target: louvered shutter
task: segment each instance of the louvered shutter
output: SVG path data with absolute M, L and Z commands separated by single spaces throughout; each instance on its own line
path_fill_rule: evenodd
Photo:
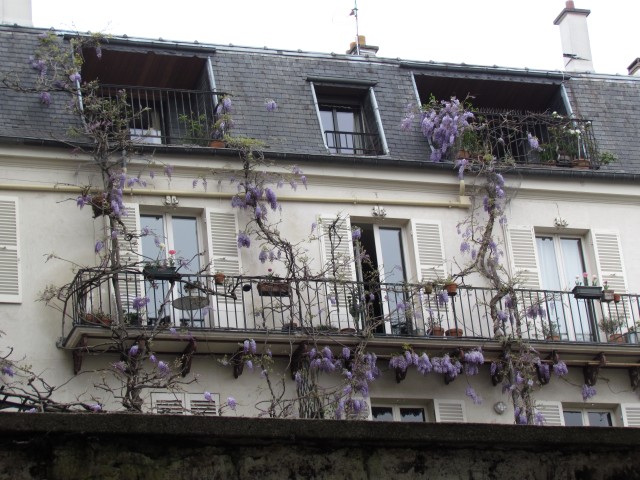
M 622 417 L 623 425 L 627 427 L 640 427 L 640 403 L 633 403 L 631 404 L 621 404 Z
M 239 251 L 237 244 L 238 226 L 237 217 L 235 212 L 222 211 L 215 209 L 207 208 L 205 214 L 205 220 L 207 231 L 208 251 L 211 273 L 218 271 L 224 272 L 227 275 L 240 275 L 241 271 L 241 261 Z
M 466 423 L 466 412 L 464 402 L 456 400 L 442 400 L 434 399 L 435 422 L 440 423 Z
M 512 269 L 512 273 L 520 279 L 519 288 L 533 290 L 539 290 L 541 286 L 540 272 L 536 248 L 536 243 L 534 229 L 530 226 L 509 226 L 507 230 L 508 234 L 508 243 Z
M 612 231 L 596 231 L 591 231 L 591 236 L 596 260 L 596 264 L 601 286 L 606 281 L 610 289 L 617 293 L 627 293 L 627 285 L 619 233 Z M 633 316 L 631 310 L 631 304 L 628 297 L 623 297 L 622 302 L 605 304 L 605 309 L 611 319 L 619 319 L 625 326 L 629 326 L 633 324 Z
M 411 221 L 416 262 L 419 281 L 427 282 L 445 278 L 447 275 L 441 228 L 440 224 L 436 222 L 430 222 L 422 220 L 413 220 Z
M 156 392 L 152 392 L 151 397 L 153 412 L 156 413 L 161 414 L 184 415 L 186 408 L 184 393 Z
M 346 215 L 320 215 L 317 228 L 320 245 L 320 255 L 322 262 L 322 269 L 326 277 L 331 280 L 326 289 L 327 294 L 326 302 L 330 325 L 339 329 L 350 328 L 358 328 L 356 321 L 349 313 L 349 302 L 353 302 L 353 295 L 357 295 L 354 282 L 356 278 L 350 218 Z M 322 317 L 323 324 L 327 321 Z
M 617 232 L 593 231 L 592 238 L 598 273 L 602 285 L 606 280 L 611 290 L 613 290 L 617 293 L 627 293 L 627 285 L 619 234 Z
M 219 415 L 219 394 L 211 394 L 211 401 L 204 399 L 204 394 L 198 393 L 194 393 L 192 394 L 188 394 L 187 398 L 188 402 L 188 411 L 191 415 L 214 416 Z
M 0 302 L 9 303 L 21 303 L 22 297 L 20 267 L 20 256 L 18 228 L 18 199 L 14 197 L 0 197 Z
M 118 274 L 118 288 L 122 309 L 126 312 L 135 312 L 133 305 L 133 300 L 137 297 L 144 296 L 144 282 L 142 276 L 134 273 L 124 271 Z M 135 237 L 130 240 L 126 240 L 125 232 L 119 230 L 117 238 L 120 252 L 120 260 L 122 265 L 135 265 L 143 260 L 139 238 Z M 127 234 L 139 234 L 140 230 L 140 221 L 139 208 L 138 204 L 125 203 L 126 215 L 121 215 L 121 219 Z M 138 267 L 129 267 L 129 270 L 134 270 Z
M 560 402 L 548 401 L 537 401 L 535 405 L 535 410 L 543 416 L 545 426 L 564 426 L 564 418 L 563 413 L 562 406 Z
M 213 274 L 218 271 L 222 272 L 228 276 L 239 276 L 242 270 L 240 253 L 237 242 L 238 228 L 237 213 L 216 209 L 208 208 L 204 211 L 206 231 L 207 245 L 210 273 Z M 211 316 L 211 324 L 216 327 L 223 328 L 242 328 L 246 327 L 242 313 L 241 292 L 235 291 L 238 296 L 238 300 L 222 296 L 210 296 Z M 216 290 L 224 292 L 224 286 L 216 286 Z

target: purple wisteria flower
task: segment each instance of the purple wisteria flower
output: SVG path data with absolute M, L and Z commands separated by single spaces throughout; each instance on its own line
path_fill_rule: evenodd
M 516 424 L 522 425 L 526 425 L 527 423 L 527 417 L 526 412 L 523 408 L 519 407 L 515 407 L 514 413 L 515 421 L 516 419 Z
M 95 245 L 95 253 L 98 254 L 104 247 L 104 242 L 100 240 L 98 240 Z
M 473 375 L 477 375 L 479 372 L 479 366 L 484 365 L 484 358 L 482 352 L 480 348 L 465 352 L 464 354 L 464 369 L 466 374 L 470 376 Z
M 150 302 L 150 298 L 146 296 L 144 297 L 137 297 L 133 300 L 132 305 L 134 309 L 139 309 L 143 308 Z
M 48 106 L 50 105 L 51 101 L 51 97 L 50 93 L 45 91 L 40 93 L 40 100 L 41 104 Z
M 447 291 L 445 290 L 441 290 L 437 295 L 437 300 L 438 304 L 442 306 L 446 305 L 449 301 L 449 296 Z
M 362 232 L 360 228 L 358 227 L 354 227 L 352 230 L 352 239 L 353 241 L 360 240 L 361 238 Z
M 96 403 L 89 406 L 89 409 L 93 412 L 97 412 L 95 413 L 102 411 L 102 407 L 100 404 Z
M 157 365 L 160 376 L 165 376 L 170 373 L 170 368 L 168 364 L 162 361 L 159 361 Z
M 156 363 L 157 361 L 157 357 L 153 354 L 151 354 L 149 358 L 149 359 L 152 363 Z
M 164 168 L 164 173 L 170 180 L 172 177 L 172 175 L 174 168 L 172 165 L 166 165 Z
M 213 401 L 212 394 L 210 392 L 206 391 L 205 390 L 204 395 L 205 400 L 209 401 L 209 402 Z
M 230 397 L 227 398 L 227 404 L 231 410 L 236 410 L 237 403 L 235 399 L 235 398 L 230 396 Z
M 79 82 L 81 79 L 81 75 L 77 72 L 74 73 L 70 75 L 69 76 L 69 80 L 72 82 Z
M 433 370 L 433 366 L 427 354 L 423 353 L 417 360 L 416 367 L 419 373 L 423 375 L 427 374 Z
M 240 232 L 238 235 L 237 244 L 238 244 L 238 248 L 240 248 L 244 247 L 249 248 L 251 244 L 251 241 L 248 235 L 244 232 Z
M 566 363 L 562 361 L 559 361 L 553 365 L 553 368 L 554 374 L 560 377 L 568 374 L 568 369 Z
M 275 100 L 271 99 L 267 99 L 265 102 L 265 107 L 268 112 L 273 112 L 277 111 L 278 107 L 278 106 Z
M 531 135 L 531 133 L 527 133 L 528 141 L 530 148 L 535 151 L 539 151 L 543 149 L 540 148 L 538 137 Z
M 544 416 L 538 411 L 536 411 L 534 415 L 534 424 L 538 426 L 542 426 L 544 425 L 546 420 Z
M 269 188 L 267 187 L 264 192 L 265 196 L 265 197 L 271 208 L 271 209 L 275 211 L 278 207 L 277 200 L 277 196 L 275 192 Z
M 591 398 L 595 396 L 597 392 L 595 388 L 595 387 L 584 384 L 582 387 L 582 396 L 584 401 L 586 401 Z
M 471 248 L 469 243 L 466 240 L 462 242 L 460 246 L 460 252 L 463 254 L 470 252 L 470 250 Z
M 112 367 L 116 370 L 124 373 L 125 372 L 127 367 L 125 362 L 124 361 L 120 361 L 112 364 Z
M 342 357 L 347 360 L 350 358 L 351 352 L 349 348 L 345 346 L 342 350 Z
M 466 389 L 465 395 L 472 399 L 473 403 L 478 405 L 482 403 L 482 399 L 471 386 L 467 386 Z
M 10 377 L 14 377 L 15 373 L 15 370 L 9 365 L 4 365 L 0 370 L 2 374 L 6 375 Z
M 132 357 L 137 355 L 139 351 L 139 347 L 137 344 L 133 344 L 135 345 L 132 345 L 128 352 L 129 356 L 133 356 Z

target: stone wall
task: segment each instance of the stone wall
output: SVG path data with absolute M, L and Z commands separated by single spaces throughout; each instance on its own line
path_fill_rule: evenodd
M 640 429 L 618 428 L 539 427 L 477 424 L 417 424 L 205 417 L 110 414 L 23 414 L 0 413 L 0 480 L 46 479 L 51 480 L 102 479 L 138 480 L 145 479 L 406 479 L 567 479 L 585 480 L 608 479 L 640 480 Z

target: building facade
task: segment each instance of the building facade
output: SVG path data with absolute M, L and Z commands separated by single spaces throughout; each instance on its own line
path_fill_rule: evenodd
M 375 57 L 375 47 L 340 55 L 117 38 L 79 42 L 83 63 L 65 84 L 48 85 L 55 73 L 38 63 L 46 41 L 72 53 L 73 35 L 5 25 L 0 29 L 5 87 L 0 92 L 0 155 L 4 174 L 0 183 L 1 242 L 0 321 L 6 368 L 2 381 L 15 388 L 23 362 L 55 388 L 56 401 L 94 409 L 215 415 L 366 418 L 376 420 L 617 426 L 640 426 L 638 342 L 636 323 L 640 318 L 640 254 L 637 249 L 640 156 L 634 140 L 640 135 L 639 79 L 582 72 L 554 72 L 393 60 Z M 504 176 L 504 221 L 494 226 L 492 241 L 509 296 L 476 270 L 458 276 L 475 256 L 464 244 L 483 220 L 464 236 L 473 212 L 482 214 L 483 161 Z M 435 145 L 423 136 L 419 106 L 436 100 L 468 99 L 481 130 L 473 131 L 482 153 L 449 148 L 434 162 Z M 4 408 L 23 410 L 50 408 L 31 394 L 5 398 Z M 126 122 L 115 127 L 93 109 L 122 104 Z M 96 132 L 109 132 L 108 152 L 96 152 Z M 448 276 L 456 277 L 457 293 L 443 294 Z M 470 161 L 465 181 L 457 176 L 461 159 Z M 108 158 L 110 178 L 96 162 Z M 130 382 L 134 368 L 149 375 Z M 563 141 L 573 152 L 559 151 Z

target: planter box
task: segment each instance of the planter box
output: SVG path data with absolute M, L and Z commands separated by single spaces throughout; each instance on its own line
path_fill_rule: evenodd
M 277 282 L 274 281 L 270 282 L 259 282 L 257 285 L 257 291 L 260 296 L 264 296 L 279 297 L 290 296 L 291 292 L 290 284 L 286 282 Z
M 613 290 L 603 290 L 601 298 L 602 303 L 603 302 L 610 302 L 614 300 L 614 297 L 615 295 Z
M 624 334 L 626 339 L 626 343 L 632 344 L 636 344 L 640 343 L 640 336 L 637 332 L 633 331 L 635 332 L 628 332 Z
M 147 280 L 162 280 L 171 281 L 180 280 L 181 276 L 177 271 L 177 267 L 161 267 L 147 266 L 143 268 L 143 274 Z
M 600 299 L 602 296 L 602 287 L 598 286 L 582 286 L 578 285 L 573 288 L 572 292 L 576 299 Z

